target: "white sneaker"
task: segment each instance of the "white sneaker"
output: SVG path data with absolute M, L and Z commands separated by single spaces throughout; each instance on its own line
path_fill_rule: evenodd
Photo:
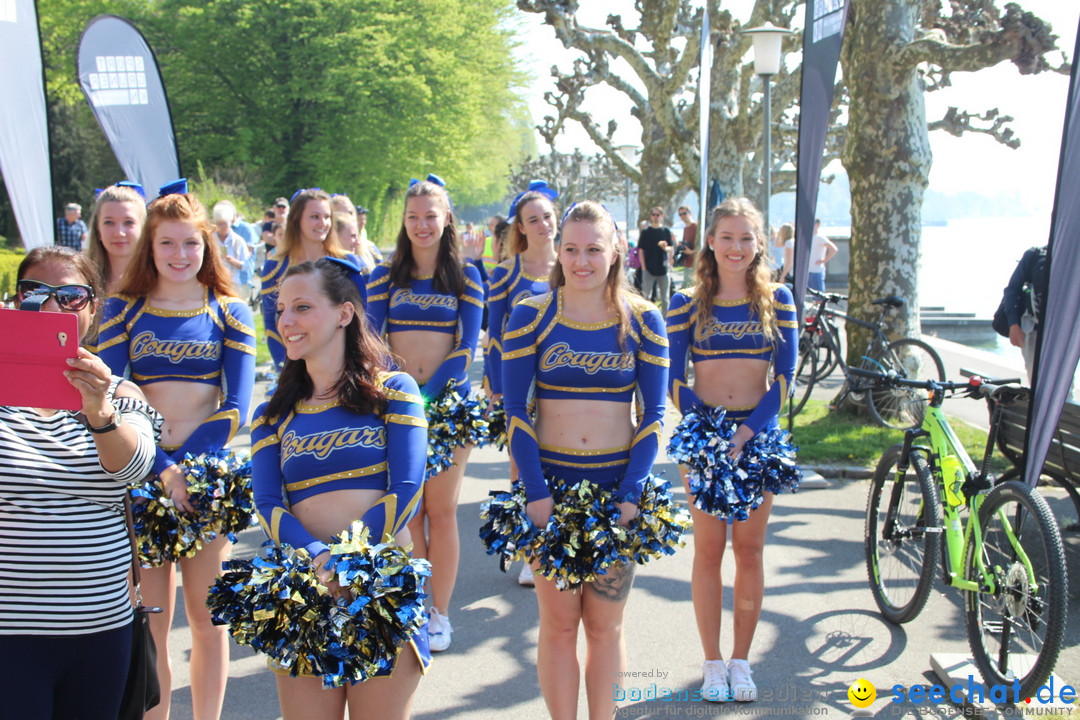
M 428 635 L 429 637 L 429 648 L 431 652 L 441 652 L 447 650 L 451 643 L 452 626 L 448 617 L 440 613 L 436 608 L 432 607 L 429 613 Z
M 525 562 L 522 567 L 517 580 L 518 584 L 523 586 L 534 587 L 535 583 L 532 569 L 528 562 Z
M 706 661 L 703 665 L 703 671 L 704 681 L 701 689 L 703 699 L 710 702 L 729 702 L 732 698 L 731 691 L 729 687 L 728 669 L 723 660 Z
M 732 698 L 737 702 L 752 702 L 757 700 L 757 689 L 752 677 L 752 671 L 747 660 L 743 659 L 730 659 L 727 666 L 729 686 Z

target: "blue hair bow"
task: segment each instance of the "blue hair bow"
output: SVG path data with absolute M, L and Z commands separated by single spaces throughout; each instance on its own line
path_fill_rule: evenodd
M 362 298 L 366 298 L 366 280 L 362 268 L 350 260 L 342 258 L 337 258 L 330 256 L 325 256 L 325 260 L 335 264 L 344 269 L 349 274 L 350 278 L 357 287 Z
M 294 192 L 290 199 L 290 204 L 295 201 L 298 196 L 302 193 L 308 191 L 319 191 L 323 189 L 319 187 L 313 187 L 311 188 L 301 188 Z
M 160 187 L 158 195 L 159 198 L 169 195 L 176 194 L 188 194 L 188 182 L 186 178 L 181 178 L 170 182 Z
M 516 214 L 516 208 L 520 200 L 526 193 L 533 192 L 538 192 L 553 201 L 559 196 L 558 192 L 552 188 L 543 180 L 532 180 L 525 191 L 523 191 L 516 196 L 511 203 L 508 214 L 508 219 L 513 218 Z
M 142 185 L 136 182 L 127 180 L 123 180 L 114 184 L 119 187 L 126 187 L 132 189 L 141 197 L 145 198 L 145 191 Z M 186 186 L 186 180 L 184 180 L 185 185 L 183 192 L 187 193 Z
M 445 188 L 446 186 L 445 181 L 440 177 L 430 172 L 424 180 Z M 414 178 L 410 180 L 409 187 L 411 187 L 423 181 Z

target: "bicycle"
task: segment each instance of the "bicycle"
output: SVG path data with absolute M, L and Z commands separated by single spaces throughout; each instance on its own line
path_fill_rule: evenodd
M 924 609 L 933 585 L 934 558 L 940 554 L 943 583 L 964 592 L 965 626 L 974 661 L 986 684 L 1009 685 L 1019 680 L 1021 698 L 1031 697 L 1051 674 L 1063 643 L 1067 608 L 1067 577 L 1062 538 L 1046 501 L 1039 492 L 1016 480 L 996 484 L 989 470 L 1002 408 L 1029 392 L 1015 385 L 986 383 L 976 376 L 966 383 L 919 381 L 855 370 L 875 383 L 928 391 L 931 398 L 920 428 L 906 430 L 903 442 L 888 449 L 877 464 L 868 498 L 865 533 L 866 568 L 874 600 L 884 617 L 895 624 L 910 622 Z M 991 426 L 981 466 L 977 469 L 954 433 L 940 407 L 946 395 L 962 392 L 969 396 L 987 398 L 991 408 Z M 967 507 L 967 523 L 961 513 Z
M 895 296 L 876 299 L 871 304 L 882 306 L 877 321 L 865 321 L 826 307 L 830 303 L 837 303 L 847 298 L 837 294 L 824 294 L 810 289 L 810 293 L 820 299 L 814 322 L 818 329 L 805 343 L 800 340 L 800 351 L 792 384 L 793 391 L 788 404 L 789 426 L 794 415 L 801 411 L 818 381 L 818 352 L 813 348 L 818 342 L 826 345 L 846 379 L 845 389 L 837 400 L 837 405 L 848 396 L 863 397 L 868 412 L 878 425 L 903 430 L 920 427 L 926 406 L 925 394 L 900 386 L 887 387 L 862 383 L 853 375 L 840 349 L 838 331 L 834 333 L 825 328 L 835 328 L 830 321 L 837 318 L 872 331 L 873 335 L 858 369 L 896 375 L 902 378 L 924 378 L 932 375 L 941 381 L 945 380 L 944 364 L 937 352 L 923 340 L 912 338 L 902 338 L 890 341 L 883 330 L 883 322 L 889 310 L 904 306 L 905 301 Z

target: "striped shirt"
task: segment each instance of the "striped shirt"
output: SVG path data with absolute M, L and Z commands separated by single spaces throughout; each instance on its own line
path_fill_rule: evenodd
M 132 619 L 127 579 L 131 556 L 123 509 L 125 484 L 142 479 L 150 470 L 154 456 L 154 431 L 161 419 L 146 403 L 129 398 L 116 398 L 112 400 L 126 422 L 139 430 L 139 442 L 132 460 L 119 473 L 109 473 L 101 467 L 93 437 L 72 412 L 59 411 L 47 418 L 28 408 L 0 406 L 0 635 L 74 635 L 101 632 L 126 626 Z M 110 397 L 120 379 L 114 377 Z

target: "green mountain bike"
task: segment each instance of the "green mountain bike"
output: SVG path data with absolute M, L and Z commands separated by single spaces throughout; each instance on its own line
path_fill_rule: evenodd
M 965 383 L 914 380 L 851 369 L 879 386 L 923 389 L 931 396 L 920 428 L 905 431 L 904 443 L 888 448 L 877 465 L 869 495 L 865 531 L 865 552 L 869 580 L 874 599 L 884 617 L 894 623 L 908 623 L 922 612 L 933 585 L 935 560 L 940 553 L 943 582 L 964 592 L 966 629 L 974 661 L 987 685 L 1006 685 L 1019 680 L 1021 697 L 1030 697 L 1050 676 L 1062 646 L 1066 619 L 1067 585 L 1065 557 L 1059 529 L 1044 498 L 1027 484 L 1015 481 L 996 484 L 989 471 L 1001 409 L 1029 391 L 1016 385 L 987 383 L 976 377 Z M 976 468 L 940 409 L 944 398 L 958 393 L 987 399 L 991 409 L 991 426 L 981 467 Z

